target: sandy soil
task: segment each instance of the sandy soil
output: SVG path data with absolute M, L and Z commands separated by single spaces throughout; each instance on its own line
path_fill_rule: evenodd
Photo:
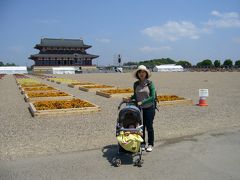
M 42 155 L 102 148 L 107 145 L 116 144 L 115 131 L 115 125 L 118 114 L 117 107 L 121 100 L 120 98 L 106 98 L 96 95 L 92 92 L 84 92 L 74 88 L 67 87 L 67 85 L 54 83 L 39 79 L 43 82 L 64 91 L 72 94 L 77 97 L 88 100 L 102 107 L 101 111 L 96 113 L 77 115 L 64 115 L 52 117 L 32 117 L 28 109 L 28 103 L 25 102 L 12 75 L 6 75 L 0 82 L 0 159 L 7 160 L 26 157 L 32 157 Z M 185 72 L 181 73 L 153 73 L 151 80 L 153 80 L 156 86 L 158 94 L 174 94 L 192 99 L 195 105 L 198 103 L 198 89 L 209 88 L 208 107 L 201 107 L 194 105 L 186 106 L 169 106 L 161 107 L 154 120 L 155 136 L 156 141 L 162 141 L 170 138 L 174 138 L 204 133 L 209 131 L 240 126 L 240 72 Z M 122 87 L 131 87 L 135 80 L 130 73 L 104 73 L 100 74 L 59 75 L 57 76 L 62 77 L 76 79 L 76 80 L 100 83 Z

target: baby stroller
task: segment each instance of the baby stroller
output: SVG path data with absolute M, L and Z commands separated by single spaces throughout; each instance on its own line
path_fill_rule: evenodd
M 126 103 L 125 102 L 126 106 L 122 108 L 121 107 L 124 102 L 121 102 L 118 108 L 119 112 L 117 121 L 116 130 L 116 136 L 118 140 L 118 145 L 117 156 L 112 159 L 112 164 L 117 167 L 121 165 L 121 160 L 120 156 L 124 154 L 129 154 L 133 157 L 138 156 L 138 158 L 134 163 L 135 166 L 141 167 L 143 163 L 142 155 L 141 142 L 143 142 L 143 140 L 141 136 L 142 132 L 142 115 L 140 110 L 136 105 L 135 107 L 134 102 Z

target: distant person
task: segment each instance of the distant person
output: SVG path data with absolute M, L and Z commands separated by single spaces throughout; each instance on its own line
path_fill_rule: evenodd
M 143 113 L 143 138 L 144 142 L 142 144 L 142 150 L 147 150 L 145 151 L 150 152 L 153 150 L 154 142 L 154 135 L 153 122 L 155 115 L 155 87 L 153 82 L 147 79 L 149 79 L 151 75 L 151 74 L 149 70 L 143 65 L 140 65 L 134 73 L 134 77 L 138 79 L 134 84 L 133 89 L 134 89 L 134 93 L 132 97 L 130 98 L 123 98 L 124 103 L 125 102 L 129 102 L 133 99 L 135 99 L 137 103 L 138 106 L 140 106 Z M 145 129 L 147 130 L 148 136 L 148 146 L 146 146 L 145 135 Z

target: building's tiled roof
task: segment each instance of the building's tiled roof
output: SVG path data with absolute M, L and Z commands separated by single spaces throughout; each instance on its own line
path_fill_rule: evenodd
M 56 57 L 71 58 L 77 58 L 75 57 L 80 58 L 91 58 L 93 59 L 98 57 L 100 56 L 88 54 L 35 54 L 33 55 L 32 55 L 28 58 L 33 59 L 35 57 L 44 57 L 49 58 Z
M 41 43 L 36 45 L 36 47 L 40 46 L 44 46 L 59 47 L 82 47 L 88 48 L 92 47 L 89 45 L 85 45 L 83 41 L 84 40 L 78 39 L 57 39 L 47 38 L 43 38 L 42 40 L 41 38 Z

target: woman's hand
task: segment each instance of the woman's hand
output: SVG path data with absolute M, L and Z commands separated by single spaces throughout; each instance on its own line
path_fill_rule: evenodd
M 122 100 L 124 101 L 122 102 L 128 103 L 132 100 L 129 98 L 124 97 Z
M 138 104 L 136 105 L 141 106 L 142 104 L 142 102 L 140 101 L 136 103 Z

